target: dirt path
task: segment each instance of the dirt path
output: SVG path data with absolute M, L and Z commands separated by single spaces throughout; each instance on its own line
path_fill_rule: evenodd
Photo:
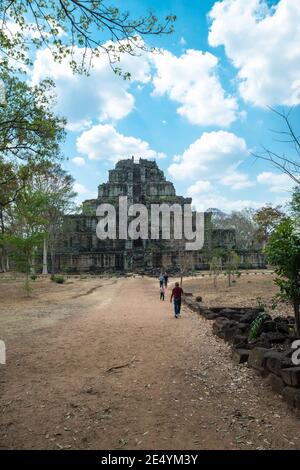
M 182 318 L 174 320 L 169 301 L 159 302 L 157 282 L 150 279 L 132 278 L 113 281 L 86 283 L 84 288 L 76 281 L 68 296 L 51 295 L 35 302 L 35 310 L 46 306 L 56 315 L 61 312 L 59 317 L 44 325 L 38 315 L 33 322 L 35 326 L 24 335 L 21 326 L 8 341 L 8 364 L 0 369 L 0 448 L 53 449 L 136 449 L 237 449 L 300 448 L 299 420 L 253 371 L 243 366 L 235 366 L 231 363 L 229 349 L 222 341 L 212 336 L 210 323 L 184 308 Z

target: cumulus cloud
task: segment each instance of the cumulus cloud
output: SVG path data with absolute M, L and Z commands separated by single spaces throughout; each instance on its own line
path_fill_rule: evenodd
M 77 166 L 80 167 L 85 166 L 86 163 L 84 158 L 77 156 L 79 157 L 76 157 L 72 158 L 72 162 Z
M 209 36 L 209 42 L 211 46 L 224 46 L 226 54 L 238 70 L 239 90 L 241 95 L 244 100 L 258 106 L 275 105 L 296 105 L 300 103 L 300 13 L 299 0 L 280 0 L 276 6 L 268 6 L 265 0 L 223 0 L 215 3 L 210 13 L 211 24 Z
M 151 80 L 149 59 L 145 56 L 134 57 L 123 55 L 121 67 L 132 74 L 132 81 L 126 81 L 114 74 L 110 67 L 106 56 L 102 55 L 98 58 L 94 58 L 93 65 L 89 76 L 73 74 L 67 59 L 59 63 L 55 62 L 49 48 L 37 51 L 31 75 L 31 83 L 37 83 L 42 79 L 49 77 L 55 81 L 58 100 L 58 109 L 70 122 L 68 128 L 73 131 L 81 131 L 84 126 L 89 126 L 90 120 L 95 119 L 100 121 L 121 119 L 127 116 L 134 108 L 135 101 L 130 89 L 134 82 L 144 84 Z M 80 48 L 75 48 L 75 58 L 81 54 Z
M 257 181 L 267 187 L 272 192 L 284 192 L 291 191 L 295 184 L 292 180 L 288 175 L 270 172 L 261 172 L 257 177 Z
M 236 99 L 225 92 L 222 86 L 217 72 L 218 64 L 218 58 L 211 53 L 190 49 L 178 57 L 166 50 L 162 50 L 160 54 L 153 55 L 144 53 L 139 56 L 122 55 L 120 64 L 121 68 L 131 73 L 132 80 L 125 81 L 113 73 L 105 55 L 93 59 L 93 65 L 89 76 L 73 74 L 67 58 L 60 63 L 54 61 L 52 53 L 49 49 L 42 49 L 37 51 L 31 72 L 31 81 L 34 85 L 46 77 L 50 77 L 55 81 L 58 98 L 57 110 L 69 120 L 68 130 L 79 132 L 90 125 L 90 120 L 96 120 L 102 122 L 119 120 L 126 117 L 134 109 L 135 101 L 132 90 L 135 85 L 139 90 L 152 80 L 154 88 L 153 95 L 161 96 L 165 94 L 172 100 L 179 104 L 177 112 L 193 124 L 227 126 L 238 118 L 238 105 Z M 75 59 L 79 59 L 82 53 L 82 49 L 74 47 Z
M 249 178 L 247 174 L 236 171 L 229 171 L 225 176 L 220 179 L 220 181 L 223 185 L 228 186 L 232 189 L 237 190 L 243 189 L 254 186 L 255 184 L 254 182 L 249 180 Z
M 78 182 L 75 182 L 73 187 L 75 192 L 78 193 L 78 196 L 86 195 L 90 194 L 90 190 L 87 188 L 82 184 Z
M 192 196 L 197 195 L 201 193 L 206 193 L 207 191 L 211 191 L 213 188 L 211 182 L 206 180 L 198 180 L 195 184 L 191 185 L 187 190 L 187 194 L 188 196 Z
M 92 126 L 92 121 L 88 119 L 84 119 L 74 122 L 67 122 L 66 127 L 67 130 L 71 132 L 80 132 Z
M 236 99 L 231 96 L 226 94 L 220 82 L 217 72 L 218 61 L 217 57 L 210 53 L 197 50 L 189 49 L 182 55 L 178 57 L 165 50 L 161 54 L 153 56 L 153 61 L 156 68 L 156 72 L 153 79 L 154 90 L 153 95 L 160 96 L 166 94 L 170 99 L 180 104 L 177 111 L 180 115 L 184 117 L 193 124 L 204 125 L 208 125 L 227 126 L 236 120 L 238 107 Z
M 83 202 L 82 201 L 87 199 L 88 198 L 94 198 L 96 197 L 96 193 L 87 188 L 85 185 L 76 181 L 73 186 L 74 190 L 77 194 L 76 198 L 75 196 L 75 201 L 77 205 L 79 205 Z
M 184 151 L 182 155 L 178 155 L 174 157 L 174 161 L 168 169 L 171 176 L 178 180 L 184 180 L 187 178 L 195 178 L 205 176 L 213 176 L 219 178 L 227 171 L 231 171 L 238 166 L 241 161 L 248 153 L 247 145 L 244 139 L 239 137 L 232 133 L 225 131 L 215 131 L 211 132 L 204 132 L 200 138 L 193 143 Z
M 118 132 L 112 125 L 106 124 L 99 124 L 92 127 L 92 128 L 84 132 L 77 138 L 76 145 L 77 149 L 81 154 L 86 155 L 91 159 L 100 160 L 106 160 L 115 162 L 120 159 L 127 158 L 132 155 L 139 156 L 146 158 L 163 158 L 165 155 L 150 148 L 149 143 L 138 138 L 130 136 L 126 136 Z
M 195 206 L 198 211 L 204 211 L 210 208 L 217 208 L 225 212 L 229 213 L 233 211 L 239 211 L 245 208 L 250 208 L 257 209 L 264 206 L 264 202 L 255 201 L 248 199 L 231 199 L 224 196 L 216 192 L 211 192 L 204 195 L 199 194 L 193 196 L 193 206 Z

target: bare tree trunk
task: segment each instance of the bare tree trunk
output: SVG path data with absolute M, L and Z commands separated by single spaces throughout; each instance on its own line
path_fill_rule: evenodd
M 35 275 L 36 273 L 36 262 L 35 264 L 36 258 L 36 248 L 33 248 L 32 252 L 31 263 L 30 270 L 30 274 Z
M 48 274 L 48 270 L 47 259 L 48 254 L 47 237 L 45 232 L 43 242 L 43 264 L 42 273 L 43 275 L 47 275 Z
M 6 272 L 5 251 L 4 245 L 1 249 L 0 266 L 0 272 Z M 4 235 L 5 227 L 4 229 L 3 211 L 2 206 L 0 206 L 0 212 L 1 230 L 2 236 Z
M 55 273 L 55 253 L 54 248 L 52 245 L 50 250 L 51 258 L 51 275 L 54 275 Z
M 230 288 L 231 284 L 231 272 L 228 272 L 228 285 Z
M 4 248 L 1 248 L 0 261 L 0 272 L 6 272 L 6 268 L 5 264 L 6 266 L 5 259 L 5 253 Z
M 294 304 L 294 313 L 295 317 L 296 331 L 299 336 L 300 334 L 300 299 L 298 298 L 299 299 L 295 299 Z

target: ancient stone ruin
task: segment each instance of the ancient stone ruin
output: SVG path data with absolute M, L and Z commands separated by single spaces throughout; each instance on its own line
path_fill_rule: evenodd
M 96 210 L 99 205 L 105 203 L 113 204 L 118 213 L 119 196 L 127 196 L 129 204 L 137 203 L 144 204 L 148 208 L 152 204 L 178 204 L 183 208 L 184 204 L 191 204 L 192 199 L 176 195 L 173 183 L 167 180 L 155 161 L 151 161 L 141 158 L 137 161 L 133 158 L 122 160 L 117 163 L 114 169 L 109 170 L 109 182 L 98 185 L 98 198 L 84 201 L 81 215 L 65 215 L 63 232 L 61 235 L 56 258 L 56 271 L 64 270 L 68 272 L 102 272 L 107 271 L 155 273 L 162 269 L 174 272 L 207 269 L 210 255 L 213 248 L 222 247 L 229 250 L 235 248 L 235 230 L 213 229 L 209 212 L 205 213 L 205 242 L 202 250 L 194 251 L 185 251 L 185 240 L 175 240 L 172 231 L 170 240 L 129 240 L 112 239 L 101 240 L 97 238 L 96 231 L 98 220 L 96 216 Z M 257 267 L 263 264 L 263 260 L 258 253 L 248 253 L 247 261 Z M 245 260 L 244 252 L 241 256 L 241 263 Z
M 237 364 L 246 364 L 266 378 L 273 391 L 281 395 L 290 407 L 300 410 L 300 367 L 299 363 L 300 351 L 297 352 L 299 336 L 295 330 L 295 319 L 291 316 L 286 317 L 282 316 L 272 317 L 264 312 L 264 308 L 236 307 L 208 307 L 204 305 L 195 298 L 185 297 L 184 302 L 189 308 L 206 319 L 213 321 L 212 330 L 214 334 L 229 344 L 232 349 L 232 359 Z M 262 314 L 262 319 L 260 327 L 255 338 L 251 338 L 249 334 L 254 321 Z M 296 340 L 296 348 L 291 347 Z M 296 356 L 296 362 L 292 359 Z

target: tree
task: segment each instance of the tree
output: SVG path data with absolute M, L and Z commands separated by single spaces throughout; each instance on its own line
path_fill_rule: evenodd
M 36 248 L 41 244 L 42 238 L 42 229 L 45 222 L 45 217 L 42 210 L 45 206 L 45 195 L 41 192 L 35 190 L 28 182 L 24 189 L 18 196 L 16 203 L 10 209 L 10 213 L 12 222 L 11 227 L 10 234 L 5 236 L 7 242 L 14 248 L 13 259 L 17 268 L 26 274 L 25 286 L 28 296 L 30 292 L 29 275 L 35 273 L 35 256 Z
M 0 73 L 0 78 L 3 82 L 5 87 L 5 104 L 0 107 L 0 161 L 9 161 L 14 160 L 26 162 L 33 161 L 36 163 L 39 161 L 52 160 L 61 158 L 60 151 L 60 145 L 65 137 L 65 133 L 64 129 L 65 123 L 64 119 L 56 116 L 53 111 L 53 106 L 55 102 L 53 81 L 45 80 L 35 86 L 31 86 L 26 82 L 18 77 L 14 76 L 7 72 Z
M 106 0 L 2 0 L 0 8 L 0 20 L 1 24 L 0 37 L 0 52 L 7 58 L 6 63 L 2 62 L 2 66 L 7 64 L 9 58 L 26 64 L 30 63 L 29 51 L 32 46 L 39 48 L 43 46 L 49 48 L 57 61 L 61 61 L 66 56 L 70 56 L 70 64 L 73 70 L 81 72 L 89 70 L 93 58 L 99 56 L 102 52 L 106 54 L 113 69 L 118 74 L 122 73 L 118 65 L 120 54 L 125 53 L 135 55 L 144 50 L 148 50 L 143 40 L 144 37 L 171 33 L 176 16 L 168 15 L 160 22 L 152 11 L 146 16 L 133 19 L 129 13 L 107 4 Z M 129 73 L 124 75 L 129 78 Z M 78 60 L 78 52 L 80 52 L 80 56 Z
M 292 107 L 287 113 L 278 111 L 271 108 L 270 109 L 283 120 L 284 130 L 276 131 L 272 131 L 283 138 L 276 140 L 288 145 L 287 153 L 278 154 L 279 153 L 264 147 L 262 152 L 257 154 L 251 154 L 255 157 L 266 161 L 272 164 L 276 168 L 290 177 L 296 184 L 300 184 L 300 138 L 291 120 Z
M 211 275 L 213 276 L 213 284 L 216 289 L 217 286 L 217 280 L 222 271 L 222 258 L 217 256 L 213 256 L 209 264 L 210 274 Z
M 296 186 L 298 187 L 295 187 L 293 193 L 292 198 L 289 204 L 289 207 L 293 216 L 296 218 L 296 217 L 300 218 L 300 186 Z
M 270 237 L 265 249 L 265 252 L 268 260 L 275 268 L 275 272 L 279 276 L 274 282 L 279 286 L 280 292 L 279 297 L 283 300 L 289 301 L 293 306 L 295 318 L 297 333 L 300 334 L 300 237 L 295 230 L 294 220 L 291 218 L 286 218 L 279 223 Z
M 11 76 L 9 72 L 2 72 L 0 76 L 5 86 L 5 101 L 0 108 L 0 222 L 1 226 L 0 235 L 0 242 L 1 246 L 0 253 L 0 271 L 6 271 L 8 259 L 3 238 L 5 233 L 5 225 L 4 221 L 6 209 L 15 202 L 18 196 L 24 188 L 31 175 L 39 172 L 45 163 L 61 159 L 60 145 L 65 136 L 64 126 L 65 120 L 53 114 L 52 107 L 54 103 L 53 82 L 46 80 L 33 87 L 18 77 Z
M 0 160 L 0 272 L 5 272 L 9 269 L 9 265 L 5 242 L 6 226 L 6 208 L 10 206 L 14 202 L 15 202 L 20 192 L 24 187 L 28 172 L 23 166 L 19 167 L 14 163 L 10 162 L 5 162 Z
M 216 211 L 213 215 L 213 225 L 215 228 L 226 229 L 234 229 L 236 236 L 236 248 L 241 250 L 246 249 L 252 249 L 254 241 L 254 237 L 257 227 L 254 218 L 255 211 L 250 208 L 246 208 L 240 211 L 233 211 L 229 214 L 226 214 L 220 211 Z
M 48 247 L 50 247 L 51 259 L 51 268 L 52 274 L 54 274 L 55 258 L 55 250 L 58 237 L 62 226 L 64 215 L 75 211 L 74 197 L 76 196 L 76 192 L 73 190 L 74 178 L 62 169 L 60 165 L 51 163 L 46 165 L 42 172 L 33 176 L 31 185 L 44 196 L 44 203 L 43 212 L 45 220 L 43 226 L 44 230 L 43 237 L 43 265 L 42 274 L 48 274 Z
M 293 218 L 296 232 L 299 236 L 300 238 L 300 186 L 298 186 L 294 188 L 294 189 L 291 201 L 290 202 L 289 206 L 292 218 Z
M 225 269 L 226 275 L 227 273 L 228 284 L 229 288 L 232 284 L 232 281 L 234 281 L 234 275 L 240 275 L 239 270 L 238 272 L 239 262 L 239 258 L 238 254 L 234 251 L 230 251 L 230 252 L 226 254 Z
M 254 220 L 257 225 L 257 228 L 255 236 L 258 241 L 264 246 L 268 240 L 270 235 L 276 226 L 283 218 L 285 214 L 281 210 L 281 206 L 274 207 L 270 205 L 268 205 L 256 211 L 254 216 Z
M 293 305 L 297 331 L 300 335 L 300 239 L 299 234 L 296 233 L 293 218 L 286 218 L 280 222 L 270 237 L 265 249 L 268 261 L 275 267 L 275 273 L 279 276 L 275 281 L 281 291 L 279 295 L 281 299 L 289 301 Z
M 31 235 L 35 236 L 39 235 L 39 239 L 43 241 L 43 275 L 48 273 L 47 263 L 48 255 L 48 246 L 50 249 L 52 264 L 52 271 L 54 268 L 55 247 L 62 225 L 64 215 L 76 209 L 73 200 L 76 195 L 73 189 L 74 179 L 57 164 L 46 162 L 35 167 L 26 180 L 23 190 L 19 193 L 11 207 L 9 206 L 6 211 L 6 226 L 2 233 L 3 247 L 12 238 L 14 241 L 22 239 L 17 243 L 19 253 L 22 247 L 26 249 L 23 239 L 30 239 Z M 32 260 L 34 257 L 34 250 L 32 253 Z M 23 226 L 30 227 L 25 230 Z M 33 263 L 31 263 L 31 271 L 33 268 Z M 32 240 L 36 239 L 32 236 Z

